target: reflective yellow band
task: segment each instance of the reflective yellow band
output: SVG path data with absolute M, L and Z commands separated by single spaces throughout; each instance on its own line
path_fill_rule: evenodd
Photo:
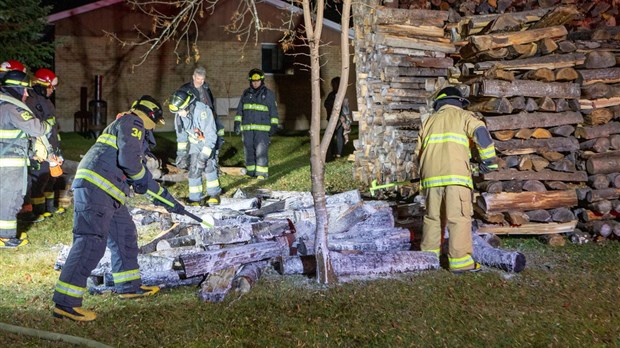
M 217 131 L 217 135 L 219 136 L 223 136 L 225 135 L 225 131 L 222 127 L 222 129 L 220 129 Z
M 211 155 L 212 151 L 212 149 L 206 146 L 201 150 L 202 153 L 208 157 Z
M 481 149 L 479 150 L 480 158 L 483 160 L 489 159 L 497 156 L 496 155 L 495 147 L 492 145 L 484 149 Z
M 196 186 L 189 186 L 189 193 L 202 193 L 202 185 L 198 185 Z
M 188 146 L 188 143 L 186 142 L 180 142 L 178 143 L 177 144 L 177 150 L 186 150 Z
M 214 188 L 219 187 L 219 181 L 217 178 L 216 180 L 208 181 L 207 180 L 206 187 L 209 188 Z
M 74 179 L 83 179 L 88 181 L 95 185 L 117 200 L 122 204 L 124 204 L 126 199 L 126 195 L 109 181 L 100 175 L 93 171 L 86 169 L 78 169 Z
M 0 167 L 22 167 L 27 166 L 29 162 L 27 158 L 14 158 L 8 157 L 10 158 L 0 158 Z
M 276 126 L 279 122 L 279 118 L 271 118 L 271 124 L 276 124 Z
M 238 122 L 242 121 L 242 116 L 240 115 L 236 115 L 234 119 L 234 121 L 240 121 Z
M 270 131 L 271 127 L 270 125 L 251 124 L 247 124 L 245 125 L 241 125 L 241 130 L 244 131 L 251 131 L 249 130 L 256 131 L 266 131 L 266 132 Z
M 138 173 L 134 175 L 129 175 L 129 179 L 130 178 L 133 180 L 139 180 L 143 178 L 146 172 L 146 171 L 143 165 L 141 169 Z
M 117 284 L 139 279 L 141 278 L 139 269 L 134 269 L 136 270 L 131 270 L 123 272 L 117 273 L 113 273 L 112 276 L 113 274 L 114 283 Z
M 44 192 L 44 195 L 46 199 L 53 199 L 54 197 L 54 192 Z
M 40 205 L 45 203 L 45 197 L 31 197 L 32 204 L 35 205 Z
M 26 138 L 27 136 L 22 130 L 16 129 L 14 130 L 0 130 L 0 139 L 11 139 Z
M 426 137 L 423 142 L 423 149 L 429 144 L 434 143 L 439 143 L 454 142 L 469 148 L 469 139 L 465 135 L 457 133 L 443 133 L 439 134 L 432 134 Z
M 73 297 L 77 298 L 81 298 L 86 290 L 86 288 L 82 287 L 80 287 L 63 282 L 59 280 L 56 285 L 55 290 L 56 291 L 63 294 Z
M 117 137 L 111 134 L 103 134 L 97 138 L 97 142 L 103 143 L 113 147 L 114 148 L 118 150 L 118 148 L 116 144 L 117 138 Z
M 439 176 L 427 178 L 421 181 L 421 188 L 425 188 L 455 185 L 465 186 L 473 189 L 473 182 L 471 176 L 448 175 L 446 176 Z
M 0 220 L 0 230 L 15 230 L 17 227 L 17 220 Z
M 51 117 L 46 120 L 47 123 L 52 126 L 56 125 L 57 121 L 56 123 L 56 119 L 55 117 Z
M 466 268 L 471 266 L 475 263 L 474 262 L 473 258 L 469 255 L 466 256 L 461 258 L 449 258 L 449 262 L 450 266 L 451 269 L 455 269 Z
M 268 173 L 268 167 L 264 166 L 256 166 L 256 172 L 267 173 Z
M 248 165 L 250 166 L 246 166 L 247 171 L 254 171 L 256 170 L 256 166 L 254 165 Z
M 268 106 L 262 104 L 258 104 L 248 103 L 247 104 L 243 104 L 243 110 L 252 110 L 268 112 L 269 110 Z

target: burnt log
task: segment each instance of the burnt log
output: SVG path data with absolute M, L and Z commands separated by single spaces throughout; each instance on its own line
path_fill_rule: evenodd
M 265 269 L 266 269 L 270 266 L 268 261 L 259 261 L 243 265 L 241 269 L 237 273 L 234 278 L 232 284 L 232 288 L 237 292 L 241 294 L 248 293 L 253 286 L 259 280 Z
M 472 242 L 473 250 L 472 257 L 478 262 L 483 265 L 490 267 L 498 268 L 507 272 L 512 272 L 519 273 L 526 267 L 526 258 L 522 253 L 515 251 L 508 251 L 493 247 L 480 236 L 476 233 L 472 233 Z

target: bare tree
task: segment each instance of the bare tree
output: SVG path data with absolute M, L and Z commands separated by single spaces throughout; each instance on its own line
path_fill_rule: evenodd
M 321 139 L 320 53 L 325 4 L 325 0 L 301 0 L 305 33 L 305 41 L 309 48 L 311 79 L 311 169 L 312 191 L 316 216 L 316 227 L 315 253 L 317 260 L 317 282 L 324 284 L 331 284 L 337 280 L 331 261 L 327 243 L 328 219 L 324 181 L 326 154 L 338 121 L 340 112 L 348 84 L 349 68 L 349 28 L 351 0 L 343 0 L 343 7 L 341 19 L 341 79 L 330 119 L 324 134 Z M 121 40 L 112 33 L 107 33 L 124 44 L 141 45 L 147 46 L 147 50 L 136 65 L 142 64 L 150 54 L 169 41 L 175 42 L 175 51 L 178 61 L 198 60 L 199 56 L 197 45 L 197 16 L 203 16 L 206 10 L 212 11 L 219 0 L 126 0 L 131 4 L 138 8 L 153 18 L 153 36 L 137 29 L 141 40 L 132 43 Z M 290 9 L 290 17 L 279 29 L 263 25 L 256 9 L 256 0 L 241 0 L 235 15 L 227 29 L 236 34 L 246 43 L 253 34 L 256 38 L 262 30 L 281 30 L 286 40 L 292 41 L 295 36 L 293 32 L 293 15 L 299 10 Z M 178 7 L 178 12 L 171 14 L 157 9 L 164 5 Z M 186 58 L 182 59 L 180 50 L 184 41 L 186 48 Z

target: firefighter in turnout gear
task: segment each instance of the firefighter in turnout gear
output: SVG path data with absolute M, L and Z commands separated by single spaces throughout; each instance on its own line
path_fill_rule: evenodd
M 211 109 L 186 90 L 179 89 L 169 98 L 169 110 L 179 119 L 189 144 L 188 152 L 190 156 L 189 177 L 189 203 L 197 206 L 203 197 L 203 182 L 202 177 L 204 172 L 206 176 L 206 192 L 208 196 L 207 205 L 218 205 L 220 201 L 220 196 L 221 189 L 219 184 L 216 148 L 218 139 L 216 122 Z
M 5 74 L 9 71 L 17 70 L 26 73 L 26 67 L 20 62 L 16 60 L 8 60 L 1 63 L 0 64 L 0 84 L 4 78 Z
M 44 137 L 52 128 L 48 123 L 39 121 L 24 102 L 27 98 L 30 85 L 30 80 L 23 71 L 14 70 L 6 72 L 0 88 L 0 177 L 2 181 L 0 188 L 0 248 L 13 248 L 27 244 L 28 240 L 25 233 L 18 234 L 16 214 L 20 211 L 27 188 L 27 170 L 29 162 L 29 137 Z
M 40 69 L 35 72 L 32 82 L 33 86 L 33 92 L 26 101 L 27 104 L 39 120 L 48 122 L 52 126 L 52 130 L 47 136 L 52 151 L 48 156 L 47 160 L 39 162 L 31 160 L 29 175 L 31 187 L 30 190 L 30 201 L 33 207 L 34 218 L 33 222 L 39 222 L 51 217 L 54 213 L 61 214 L 65 212 L 64 208 L 56 208 L 54 205 L 54 188 L 57 178 L 62 172 L 61 167 L 63 160 L 60 150 L 60 137 L 58 133 L 58 127 L 55 116 L 55 107 L 50 98 L 54 92 L 58 84 L 58 78 L 50 69 Z
M 134 103 L 129 111 L 124 113 L 104 129 L 102 133 L 80 162 L 72 186 L 74 193 L 74 211 L 73 244 L 56 285 L 53 297 L 55 304 L 53 315 L 60 318 L 67 318 L 78 321 L 92 321 L 97 317 L 94 312 L 82 308 L 82 298 L 86 290 L 87 279 L 104 254 L 107 244 L 112 254 L 112 273 L 116 291 L 121 299 L 130 299 L 154 295 L 159 291 L 159 287 L 142 285 L 138 261 L 137 230 L 127 208 L 124 204 L 130 191 L 130 185 L 137 194 L 147 194 L 159 198 L 153 203 L 164 206 L 169 212 L 182 213 L 185 209 L 169 193 L 154 180 L 144 164 L 145 132 L 152 129 L 164 119 L 160 104 L 150 96 L 143 96 Z
M 278 127 L 279 119 L 277 111 L 277 106 L 274 93 L 265 86 L 264 81 L 265 76 L 263 71 L 259 69 L 253 69 L 248 73 L 248 78 L 251 86 L 244 91 L 237 108 L 237 113 L 235 117 L 234 130 L 236 134 L 242 134 L 242 139 L 244 144 L 245 162 L 248 176 L 264 179 L 268 176 L 269 169 L 268 164 L 268 147 L 270 143 L 270 137 L 277 131 Z
M 480 270 L 480 266 L 472 257 L 472 217 L 473 213 L 472 198 L 473 183 L 470 162 L 470 138 L 475 143 L 481 160 L 480 171 L 484 173 L 497 169 L 495 149 L 494 144 L 484 123 L 476 118 L 473 113 L 462 109 L 470 103 L 457 87 L 447 87 L 439 91 L 433 105 L 435 112 L 424 121 L 419 133 L 416 151 L 419 162 L 421 188 L 425 194 L 427 211 L 424 217 L 422 243 L 420 248 L 424 251 L 431 251 L 440 256 L 442 231 L 447 227 L 449 234 L 449 244 L 448 257 L 450 270 L 454 273 L 473 272 Z
M 199 67 L 195 68 L 192 77 L 192 81 L 181 86 L 180 89 L 192 94 L 197 100 L 208 106 L 211 110 L 214 116 L 218 132 L 218 141 L 215 147 L 216 153 L 215 159 L 217 163 L 217 153 L 223 143 L 223 139 L 225 131 L 224 125 L 218 119 L 215 108 L 215 99 L 206 80 L 206 69 L 200 65 Z M 177 156 L 175 164 L 178 168 L 184 169 L 188 169 L 189 164 L 188 139 L 185 130 L 177 128 L 177 124 L 178 116 L 175 119 L 175 128 L 177 136 Z

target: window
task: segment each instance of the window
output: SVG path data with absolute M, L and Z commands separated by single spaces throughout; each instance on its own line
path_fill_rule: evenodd
M 292 61 L 291 57 L 285 55 L 281 47 L 277 44 L 266 43 L 268 44 L 262 44 L 262 69 L 265 73 L 276 74 L 284 74 L 289 66 L 292 66 Z

